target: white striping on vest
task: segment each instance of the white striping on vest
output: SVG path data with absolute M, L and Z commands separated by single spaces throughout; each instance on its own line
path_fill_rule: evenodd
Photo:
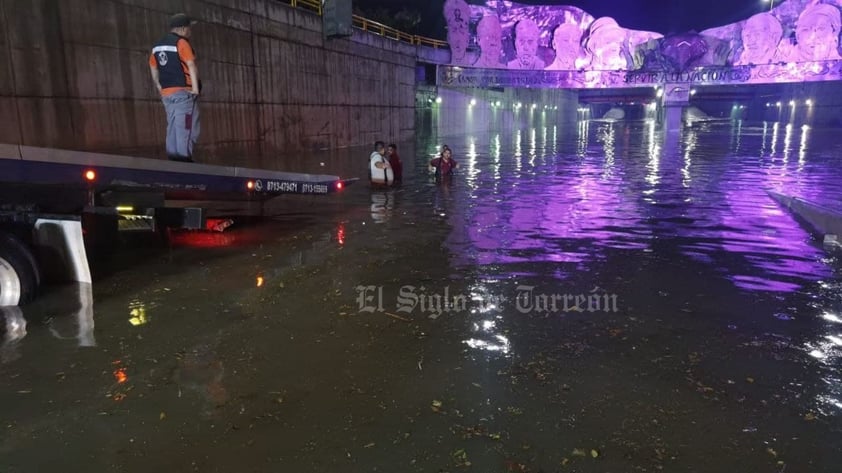
M 152 51 L 153 53 L 166 52 L 178 52 L 178 50 L 177 46 L 163 45 L 165 46 L 158 46 L 154 47 Z

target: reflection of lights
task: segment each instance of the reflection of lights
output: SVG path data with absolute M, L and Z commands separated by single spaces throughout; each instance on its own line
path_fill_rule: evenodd
M 837 323 L 842 323 L 842 318 L 841 318 L 836 315 L 828 313 L 826 313 L 821 316 L 827 321 Z
M 138 326 L 146 324 L 149 322 L 149 318 L 147 316 L 145 311 L 145 307 L 141 305 L 142 306 L 136 307 L 131 309 L 130 313 L 131 317 L 129 320 L 130 324 L 134 326 Z
M 344 224 L 340 224 L 337 229 L 337 241 L 340 245 L 344 245 L 345 241 L 345 229 Z
M 809 135 L 810 127 L 806 124 L 801 127 L 802 132 L 801 137 L 799 151 L 799 170 L 800 172 L 805 162 Z
M 786 131 L 784 139 L 784 148 L 783 150 L 784 154 L 783 158 L 785 163 L 788 161 L 791 150 L 792 137 L 793 131 L 793 127 L 792 123 L 788 123 L 785 128 Z
M 256 279 L 256 287 L 261 287 L 264 285 L 265 281 L 264 277 L 262 275 L 258 275 Z
M 134 211 L 134 209 L 132 206 L 124 205 L 118 205 L 115 209 L 117 212 L 122 213 L 130 213 Z
M 476 349 L 488 351 L 501 352 L 505 354 L 508 354 L 510 350 L 510 342 L 504 335 L 495 335 L 495 337 L 499 343 L 491 343 L 483 340 L 473 339 L 466 340 L 464 343 L 470 347 Z
M 530 151 L 529 149 L 530 164 L 534 164 L 534 160 L 536 156 L 537 146 L 537 141 L 536 128 L 531 128 L 530 133 Z
M 835 336 L 830 335 L 826 337 L 826 338 L 836 345 L 838 346 L 842 346 L 842 338 Z
M 834 398 L 827 396 L 819 396 L 818 399 L 820 402 L 828 404 L 833 406 L 839 409 L 842 409 L 842 402 Z
M 492 330 L 495 326 L 496 325 L 495 321 L 490 320 L 486 320 L 482 322 L 482 328 L 484 331 L 488 331 Z
M 126 373 L 126 368 L 122 367 L 117 369 L 113 372 L 113 374 L 117 383 L 121 384 L 125 383 L 128 379 L 128 377 Z
M 773 130 L 771 144 L 771 153 L 775 153 L 778 141 L 779 132 L 780 124 L 779 122 L 775 122 L 773 125 Z
M 823 360 L 827 358 L 827 354 L 824 353 L 819 350 L 813 350 L 808 354 L 813 357 L 818 359 Z

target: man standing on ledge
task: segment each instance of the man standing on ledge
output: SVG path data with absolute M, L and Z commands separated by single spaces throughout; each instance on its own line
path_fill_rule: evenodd
M 195 22 L 185 14 L 176 14 L 170 18 L 170 32 L 153 47 L 149 60 L 150 70 L 153 82 L 161 94 L 167 117 L 166 149 L 169 160 L 192 162 L 193 148 L 199 136 L 199 117 L 198 98 L 200 91 L 200 85 L 194 51 L 189 42 L 191 27 Z

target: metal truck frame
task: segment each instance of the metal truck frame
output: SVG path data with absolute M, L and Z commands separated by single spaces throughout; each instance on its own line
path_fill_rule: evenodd
M 0 144 L 0 307 L 18 306 L 32 301 L 44 279 L 92 283 L 86 247 L 97 241 L 112 239 L 120 231 L 159 231 L 167 229 L 223 230 L 230 221 L 209 219 L 205 208 L 172 203 L 196 201 L 248 201 L 262 203 L 281 194 L 325 195 L 340 191 L 357 179 L 342 179 L 337 176 L 282 172 L 238 167 L 220 166 L 64 150 Z

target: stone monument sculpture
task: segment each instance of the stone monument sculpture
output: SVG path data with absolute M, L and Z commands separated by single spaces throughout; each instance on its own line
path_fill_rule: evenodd
M 486 0 L 485 5 L 469 6 L 465 0 L 445 0 L 444 10 L 453 65 L 524 70 L 580 71 L 587 74 L 623 71 L 679 73 L 702 67 L 765 66 L 764 73 L 767 80 L 773 74 L 793 76 L 809 69 L 813 73 L 828 65 L 795 66 L 799 64 L 842 60 L 839 50 L 839 37 L 842 30 L 842 0 L 780 0 L 770 11 L 754 15 L 744 21 L 706 30 L 701 33 L 689 32 L 664 37 L 657 33 L 625 29 L 610 17 L 595 18 L 577 7 L 561 5 L 524 5 L 508 0 Z M 479 54 L 469 51 L 472 18 L 477 19 L 476 36 Z M 782 63 L 790 64 L 785 72 L 769 66 Z
M 742 53 L 735 64 L 740 65 L 757 65 L 768 64 L 773 61 L 778 51 L 778 46 L 783 36 L 783 28 L 779 20 L 772 13 L 765 12 L 753 16 L 748 19 L 742 29 L 741 34 L 743 49 Z
M 576 23 L 563 23 L 554 29 L 552 43 L 555 54 L 555 60 L 546 68 L 550 70 L 573 70 L 577 68 L 577 62 L 581 55 L 581 40 L 584 33 Z
M 798 18 L 795 31 L 796 43 L 789 60 L 795 62 L 834 60 L 842 59 L 838 51 L 840 28 L 842 24 L 842 15 L 837 7 L 829 4 L 818 4 L 806 8 Z
M 446 0 L 444 4 L 444 14 L 447 25 L 447 41 L 451 51 L 451 63 L 457 65 L 469 65 L 469 61 L 467 53 L 470 37 L 469 20 L 470 22 L 470 10 L 467 4 L 464 0 Z
M 535 70 L 544 69 L 545 65 L 543 61 L 537 55 L 538 52 L 540 32 L 536 23 L 530 19 L 525 19 L 518 22 L 515 28 L 515 44 L 516 58 L 508 62 L 508 68 L 513 69 Z
M 483 16 L 477 25 L 477 39 L 481 51 L 478 60 L 473 66 L 487 68 L 501 68 L 505 67 L 502 61 L 502 29 L 499 20 L 496 15 L 487 14 Z
M 627 69 L 629 65 L 628 39 L 626 30 L 620 27 L 614 19 L 609 17 L 603 17 L 594 21 L 590 26 L 584 44 L 585 49 L 590 57 L 589 69 L 594 70 L 610 70 Z

